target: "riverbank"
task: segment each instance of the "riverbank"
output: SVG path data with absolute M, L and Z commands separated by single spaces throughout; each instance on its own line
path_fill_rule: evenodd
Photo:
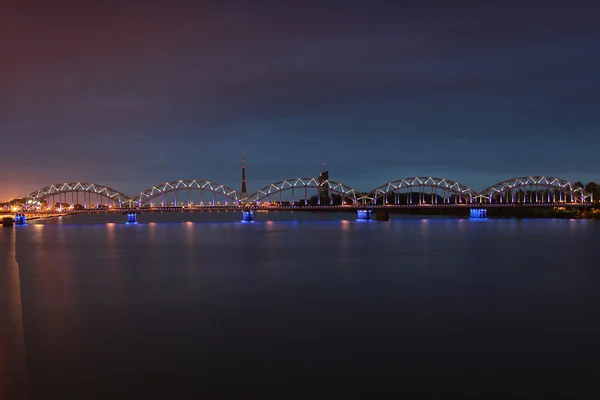
M 26 217 L 27 221 L 30 221 L 42 219 L 47 219 L 65 216 L 70 214 L 66 213 L 62 213 L 64 214 L 55 214 L 51 215 L 43 214 L 34 214 L 30 216 L 28 214 Z M 4 218 L 5 217 L 9 217 L 14 219 L 14 214 L 0 214 L 0 219 Z

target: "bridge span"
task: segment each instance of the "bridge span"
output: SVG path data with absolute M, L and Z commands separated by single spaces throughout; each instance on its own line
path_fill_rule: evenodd
M 458 208 L 465 209 L 496 208 L 559 208 L 563 207 L 576 208 L 587 208 L 592 207 L 596 204 L 590 202 L 572 203 L 556 202 L 558 203 L 492 203 L 430 204 L 373 204 L 304 206 L 280 205 L 254 205 L 176 206 L 132 207 L 89 208 L 77 209 L 51 209 L 45 210 L 25 209 L 21 210 L 13 209 L 6 212 L 6 214 L 47 215 L 107 214 L 124 214 L 132 212 L 138 213 L 167 212 L 209 212 L 230 211 L 234 212 L 253 211 L 328 211 L 382 210 L 392 211 L 403 209 L 454 209 Z
M 275 182 L 248 195 L 221 184 L 205 180 L 186 180 L 170 181 L 155 185 L 131 197 L 122 192 L 100 184 L 80 182 L 65 182 L 46 186 L 28 194 L 20 202 L 3 212 L 23 215 L 40 214 L 44 215 L 90 213 L 126 213 L 184 211 L 204 211 L 227 210 L 244 212 L 280 210 L 301 211 L 331 211 L 350 210 L 458 208 L 481 209 L 503 207 L 580 208 L 591 207 L 594 202 L 593 193 L 587 193 L 583 187 L 555 177 L 535 176 L 512 178 L 495 184 L 479 192 L 466 185 L 451 179 L 427 176 L 395 179 L 366 192 L 361 192 L 345 184 L 333 180 L 317 178 L 295 178 Z

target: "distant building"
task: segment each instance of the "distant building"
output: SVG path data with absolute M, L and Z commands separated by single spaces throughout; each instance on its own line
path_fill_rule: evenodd
M 320 203 L 323 204 L 329 204 L 330 195 L 330 191 L 328 187 L 326 186 L 321 186 L 321 184 L 329 179 L 328 175 L 328 171 L 321 171 L 319 174 L 319 186 L 320 184 L 319 193 Z
M 246 199 L 248 197 L 248 193 L 246 184 L 245 165 L 245 156 L 243 148 L 242 151 L 242 178 L 241 193 L 242 199 Z

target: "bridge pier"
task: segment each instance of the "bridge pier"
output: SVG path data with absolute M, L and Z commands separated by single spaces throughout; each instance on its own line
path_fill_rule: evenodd
M 376 220 L 379 221 L 389 221 L 390 219 L 388 210 L 376 210 L 375 215 Z
M 359 210 L 361 209 L 357 210 L 357 220 L 371 220 L 371 218 L 372 210 L 368 209 L 364 210 Z
M 485 208 L 471 208 L 470 211 L 470 218 L 486 218 L 487 216 L 487 209 Z
M 16 214 L 14 218 L 14 221 L 15 225 L 25 225 L 26 223 L 26 216 L 23 214 Z
M 12 227 L 14 223 L 14 221 L 12 217 L 4 217 L 2 220 L 2 226 L 5 227 Z
M 127 222 L 130 223 L 136 223 L 137 221 L 137 213 L 135 212 L 128 212 L 127 215 Z
M 246 210 L 242 212 L 242 222 L 250 222 L 254 221 L 253 211 L 249 210 Z

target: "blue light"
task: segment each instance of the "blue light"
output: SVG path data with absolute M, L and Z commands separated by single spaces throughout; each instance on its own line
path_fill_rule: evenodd
M 127 222 L 130 223 L 136 223 L 137 221 L 137 214 L 134 212 L 129 212 L 131 213 L 127 213 Z
M 473 218 L 486 218 L 487 216 L 487 209 L 483 208 L 471 208 L 470 211 L 470 217 Z
M 26 216 L 23 214 L 17 214 L 16 216 L 15 214 L 14 221 L 15 225 L 25 225 L 26 223 Z
M 368 209 L 366 210 L 357 210 L 357 220 L 371 220 L 371 216 L 372 210 Z
M 253 212 L 248 210 L 247 211 L 243 211 L 242 218 L 242 222 L 249 222 L 254 221 Z

